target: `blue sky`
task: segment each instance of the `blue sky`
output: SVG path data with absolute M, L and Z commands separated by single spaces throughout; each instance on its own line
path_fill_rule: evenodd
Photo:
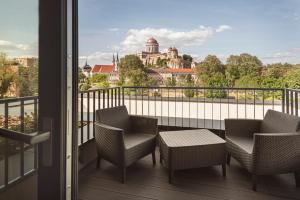
M 283 62 L 300 63 L 300 0 L 294 0 L 203 0 L 191 0 L 187 1 L 178 0 L 79 0 L 79 36 L 80 58 L 81 65 L 87 56 L 90 64 L 111 64 L 112 54 L 118 52 L 120 56 L 144 50 L 144 45 L 147 38 L 153 35 L 160 44 L 162 53 L 168 46 L 176 46 L 181 54 L 185 53 L 195 56 L 199 61 L 209 54 L 214 54 L 220 57 L 223 61 L 231 54 L 250 53 L 258 56 L 264 63 Z M 0 13 L 0 52 L 5 52 L 11 57 L 24 56 L 37 56 L 38 26 L 38 0 L 21 1 L 17 0 L 5 0 L 1 2 Z
M 135 53 L 143 50 L 145 41 L 148 36 L 154 36 L 162 46 L 161 52 L 168 46 L 176 46 L 181 54 L 186 53 L 194 55 L 200 60 L 208 54 L 216 54 L 224 61 L 228 55 L 246 52 L 256 55 L 266 63 L 279 62 L 285 62 L 300 63 L 300 0 L 251 0 L 247 1 L 243 0 L 191 0 L 187 1 L 177 0 L 100 0 L 79 0 L 80 40 L 80 53 L 82 60 L 86 55 L 92 64 L 99 63 L 111 63 L 112 53 L 118 52 L 122 55 L 129 53 Z M 216 33 L 216 29 L 226 25 L 227 29 Z M 212 31 L 205 36 L 204 31 Z M 182 33 L 181 37 L 175 36 Z M 164 29 L 167 33 L 161 33 Z

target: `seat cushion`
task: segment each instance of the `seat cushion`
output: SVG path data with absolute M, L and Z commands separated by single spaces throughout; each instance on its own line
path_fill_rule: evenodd
M 240 162 L 243 167 L 245 167 L 250 173 L 252 170 L 252 157 L 253 147 L 254 143 L 252 138 L 248 137 L 232 136 L 228 136 L 230 137 L 226 137 L 226 148 L 229 153 L 239 162 Z
M 149 154 L 154 151 L 156 143 L 156 137 L 155 135 L 140 133 L 128 133 L 124 135 L 125 153 L 125 162 L 126 166 L 127 166 L 131 164 L 141 158 Z
M 294 116 L 284 113 L 272 110 L 268 110 L 262 122 L 261 126 L 260 133 L 293 133 L 299 131 L 300 131 L 300 118 L 295 116 Z

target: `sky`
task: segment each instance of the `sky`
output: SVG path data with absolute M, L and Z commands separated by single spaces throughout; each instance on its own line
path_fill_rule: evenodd
M 160 45 L 160 51 L 164 52 L 169 46 L 175 46 L 181 54 L 190 54 L 200 62 L 209 54 L 217 55 L 224 63 L 228 56 L 234 54 L 249 53 L 257 56 L 265 63 L 285 62 L 294 63 L 300 63 L 300 0 L 191 0 L 187 1 L 179 0 L 79 0 L 79 43 L 80 65 L 84 64 L 87 58 L 90 65 L 99 64 L 110 64 L 112 60 L 112 55 L 118 53 L 119 57 L 143 51 L 146 40 L 150 37 L 155 37 Z M 0 8 L 0 52 L 5 52 L 11 57 L 38 56 L 38 0 L 2 0 Z

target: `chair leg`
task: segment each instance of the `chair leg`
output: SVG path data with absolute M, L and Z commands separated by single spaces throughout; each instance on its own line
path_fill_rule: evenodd
M 98 154 L 97 158 L 96 169 L 99 169 L 100 168 L 101 158 L 99 154 Z
M 227 165 L 230 165 L 231 158 L 231 154 L 229 153 L 227 153 Z
M 124 184 L 126 179 L 126 167 L 122 167 L 122 181 L 121 179 L 122 184 Z
M 252 189 L 253 191 L 257 191 L 257 177 L 258 179 L 257 175 L 253 174 L 252 175 Z
M 225 179 L 226 175 L 226 164 L 222 164 L 222 170 L 223 176 Z
M 156 165 L 156 158 L 155 151 L 152 152 L 152 157 L 153 165 Z
M 294 175 L 295 177 L 296 187 L 300 187 L 300 172 L 295 172 Z

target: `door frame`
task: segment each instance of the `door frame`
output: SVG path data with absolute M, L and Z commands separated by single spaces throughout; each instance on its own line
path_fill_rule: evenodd
M 77 0 L 39 0 L 39 97 L 39 130 L 42 130 L 44 126 L 41 119 L 48 118 L 52 119 L 51 128 L 52 130 L 50 143 L 51 149 L 44 149 L 44 144 L 40 144 L 38 148 L 38 200 L 54 200 L 73 199 L 77 199 L 77 178 L 78 174 L 77 167 L 77 122 L 77 104 L 77 77 L 78 55 L 78 15 Z M 71 186 L 67 175 L 67 158 L 71 159 Z M 68 153 L 67 140 L 71 138 L 72 142 L 71 149 L 71 155 Z M 71 110 L 68 110 L 68 102 L 72 102 Z M 47 158 L 48 163 L 45 163 L 45 154 Z M 72 66 L 71 72 L 67 69 Z M 66 136 L 71 132 L 71 137 Z

